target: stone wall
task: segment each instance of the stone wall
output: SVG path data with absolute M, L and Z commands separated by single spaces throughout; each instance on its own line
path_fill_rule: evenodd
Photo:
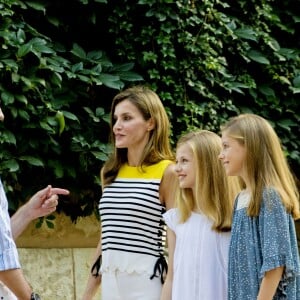
M 22 267 L 26 277 L 37 292 L 41 295 L 43 300 L 51 300 L 55 299 L 64 300 L 80 300 L 85 286 L 95 248 L 99 240 L 100 234 L 100 230 L 99 222 L 95 217 L 83 218 L 79 219 L 76 224 L 72 223 L 69 218 L 62 215 L 56 215 L 55 225 L 55 229 L 50 229 L 45 226 L 41 229 L 36 229 L 35 224 L 31 224 L 17 241 Z M 295 223 L 299 242 L 300 238 L 300 220 Z M 101 299 L 99 290 L 95 298 L 97 300 Z
M 55 225 L 55 229 L 50 229 L 45 225 L 38 230 L 33 222 L 17 241 L 21 264 L 26 277 L 36 292 L 40 294 L 43 300 L 51 300 L 55 299 L 66 300 L 80 300 L 86 284 L 94 252 L 100 237 L 99 227 L 99 222 L 95 217 L 81 218 L 75 224 L 67 217 L 62 214 L 56 214 Z M 100 290 L 95 298 L 100 300 Z

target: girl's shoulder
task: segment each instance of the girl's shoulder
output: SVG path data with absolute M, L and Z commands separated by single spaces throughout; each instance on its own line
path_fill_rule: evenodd
M 263 203 L 276 203 L 281 202 L 281 198 L 279 193 L 277 189 L 273 187 L 266 187 L 263 189 L 262 196 Z
M 163 217 L 168 227 L 170 227 L 173 231 L 178 224 L 179 224 L 180 216 L 179 210 L 176 208 L 172 208 L 168 210 L 163 214 Z
M 285 212 L 286 210 L 282 201 L 280 194 L 276 188 L 272 187 L 265 187 L 263 191 L 262 196 L 261 209 L 269 212 L 272 211 L 272 212 L 277 211 Z

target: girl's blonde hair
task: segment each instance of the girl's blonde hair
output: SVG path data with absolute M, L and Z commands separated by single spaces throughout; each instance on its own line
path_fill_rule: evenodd
M 158 95 L 147 87 L 143 86 L 134 86 L 118 93 L 113 99 L 111 108 L 110 119 L 110 138 L 113 149 L 112 150 L 112 154 L 104 165 L 101 171 L 101 178 L 103 187 L 111 183 L 115 178 L 122 164 L 127 163 L 127 149 L 119 149 L 115 147 L 115 139 L 113 134 L 114 116 L 115 107 L 122 101 L 127 100 L 131 102 L 140 112 L 146 121 L 152 119 L 155 127 L 151 130 L 149 140 L 143 152 L 139 165 L 142 169 L 142 165 L 150 165 L 165 159 L 174 160 L 174 155 L 171 149 L 169 140 L 170 136 L 170 125 L 168 117 L 164 107 Z
M 246 148 L 246 157 L 245 166 L 247 174 L 247 179 L 250 185 L 249 188 L 251 192 L 251 200 L 248 209 L 248 216 L 258 216 L 262 199 L 263 189 L 268 187 L 276 189 L 279 194 L 284 205 L 289 213 L 296 219 L 300 218 L 299 204 L 299 193 L 296 184 L 281 146 L 281 143 L 276 133 L 268 121 L 258 115 L 252 114 L 242 114 L 231 119 L 221 128 L 223 133 L 236 140 Z
M 225 231 L 229 231 L 231 227 L 232 212 L 234 199 L 240 189 L 237 178 L 226 176 L 223 166 L 218 157 L 221 151 L 221 138 L 215 133 L 205 130 L 199 130 L 187 134 L 181 137 L 177 144 L 177 149 L 184 144 L 187 144 L 191 150 L 195 161 L 193 166 L 196 168 L 195 189 L 195 195 L 190 188 L 178 188 L 176 199 L 176 204 L 180 212 L 182 222 L 185 222 L 190 216 L 192 211 L 197 211 L 202 213 L 213 221 L 212 229 L 220 232 Z

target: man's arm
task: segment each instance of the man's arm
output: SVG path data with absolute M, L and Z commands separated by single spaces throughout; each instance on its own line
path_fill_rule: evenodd
M 19 300 L 30 300 L 32 289 L 26 280 L 23 274 L 21 269 L 9 269 L 11 270 L 0 271 L 0 279 L 14 294 L 18 299 Z
M 15 214 L 11 218 L 11 225 L 12 235 L 15 241 L 21 233 L 25 230 L 29 223 L 33 220 L 47 215 L 55 211 L 58 203 L 58 195 L 68 195 L 69 191 L 65 189 L 57 188 L 52 188 L 50 185 L 45 188 L 39 191 L 31 197 L 29 201 L 19 208 Z

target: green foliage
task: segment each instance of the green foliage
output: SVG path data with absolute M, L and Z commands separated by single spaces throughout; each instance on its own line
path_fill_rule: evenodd
M 145 80 L 158 90 L 171 115 L 175 138 L 184 131 L 194 128 L 205 128 L 218 132 L 221 124 L 231 116 L 243 112 L 253 112 L 261 115 L 273 122 L 275 128 L 282 140 L 289 160 L 295 172 L 299 176 L 299 161 L 300 157 L 299 146 L 299 76 L 300 72 L 299 43 L 299 10 L 292 10 L 292 1 L 277 2 L 273 1 L 207 1 L 167 1 L 139 0 L 135 6 L 129 1 L 123 1 L 123 5 L 113 5 L 109 20 L 110 24 L 109 29 L 114 41 L 118 59 L 135 58 Z
M 95 49 L 87 51 L 77 43 L 70 41 L 70 48 L 55 41 L 30 25 L 25 19 L 39 11 L 45 12 L 47 8 L 41 3 L 36 2 L 2 1 L 0 9 L 1 20 L 0 25 L 0 86 L 1 104 L 6 120 L 1 126 L 1 154 L 0 168 L 12 211 L 30 194 L 50 183 L 72 189 L 71 197 L 63 198 L 59 207 L 74 220 L 79 216 L 89 215 L 94 212 L 100 193 L 99 170 L 108 153 L 107 138 L 100 132 L 107 132 L 107 113 L 103 107 L 110 105 L 101 105 L 96 97 L 96 90 L 114 89 L 119 90 L 128 82 L 140 81 L 142 77 L 133 71 L 134 64 L 129 62 L 119 64 L 111 62 L 105 51 Z M 50 226 L 49 219 L 45 221 Z
M 171 139 L 173 144 L 182 133 L 193 128 L 203 128 L 219 132 L 219 126 L 231 116 L 241 112 L 258 113 L 271 121 L 280 137 L 292 168 L 299 178 L 300 144 L 299 140 L 300 46 L 299 34 L 300 12 L 293 1 L 254 0 L 196 1 L 146 0 L 132 1 L 78 0 L 65 3 L 59 0 L 45 1 L 2 1 L 0 3 L 0 94 L 6 121 L 1 126 L 1 142 L 0 165 L 1 175 L 7 190 L 11 209 L 15 210 L 23 199 L 48 183 L 69 188 L 72 196 L 61 199 L 59 208 L 75 221 L 78 216 L 84 216 L 95 212 L 100 194 L 99 171 L 109 152 L 107 123 L 111 99 L 118 90 L 135 83 L 145 82 L 158 92 L 166 108 L 173 126 Z
M 47 215 L 49 216 L 41 217 L 37 220 L 37 222 L 35 226 L 36 228 L 40 228 L 42 227 L 45 222 L 47 227 L 52 229 L 54 228 L 54 224 L 53 221 L 57 218 L 53 215 Z

